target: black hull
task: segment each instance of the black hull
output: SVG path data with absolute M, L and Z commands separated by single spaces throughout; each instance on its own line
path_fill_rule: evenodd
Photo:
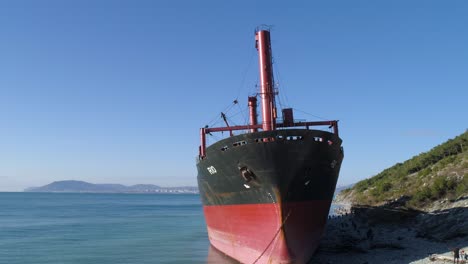
M 296 202 L 315 200 L 332 200 L 336 185 L 343 156 L 341 141 L 336 135 L 323 131 L 299 129 L 289 129 L 245 134 L 224 139 L 207 148 L 206 158 L 198 162 L 198 184 L 203 205 L 226 205 L 260 203 Z M 251 180 L 244 178 L 239 168 L 245 168 L 254 175 Z M 264 138 L 270 142 L 263 142 Z

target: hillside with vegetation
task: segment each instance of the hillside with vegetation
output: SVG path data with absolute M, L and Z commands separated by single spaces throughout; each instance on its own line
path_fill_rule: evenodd
M 352 188 L 342 191 L 338 197 L 338 200 L 347 201 L 353 204 L 377 206 L 375 205 L 381 205 L 397 200 L 402 200 L 407 207 L 420 209 L 428 207 L 440 200 L 448 200 L 453 201 L 468 196 L 468 131 L 442 144 L 435 147 L 429 151 L 418 155 L 402 163 L 398 163 L 391 167 L 386 169 L 373 177 L 363 180 L 355 184 Z

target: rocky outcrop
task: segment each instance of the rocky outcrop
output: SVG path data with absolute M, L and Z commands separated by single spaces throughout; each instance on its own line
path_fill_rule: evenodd
M 418 236 L 439 241 L 448 241 L 455 238 L 464 237 L 468 237 L 468 196 L 461 198 L 454 202 L 445 202 L 444 204 L 445 209 L 432 211 L 432 212 L 421 214 L 417 217 L 418 229 Z
M 466 200 L 461 200 L 454 202 L 447 202 L 444 209 L 428 212 L 409 209 L 403 206 L 404 202 L 397 200 L 379 207 L 361 206 L 351 206 L 349 210 L 337 210 L 345 214 L 332 217 L 328 220 L 326 230 L 317 253 L 309 263 L 428 263 L 430 256 L 435 254 L 450 256 L 450 246 L 468 247 L 468 220 L 468 211 L 466 207 L 462 207 Z

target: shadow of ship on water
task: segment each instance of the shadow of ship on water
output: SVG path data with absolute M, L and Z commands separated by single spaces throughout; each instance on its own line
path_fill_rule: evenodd
M 401 200 L 383 206 L 375 207 L 366 206 L 352 207 L 349 214 L 331 217 L 327 222 L 326 230 L 316 253 L 307 264 L 322 263 L 377 263 L 408 263 L 426 258 L 433 254 L 443 254 L 456 247 L 468 247 L 468 211 L 466 207 L 458 207 L 429 213 L 422 211 L 405 208 Z M 211 246 L 209 247 L 207 260 L 208 264 L 222 263 L 233 264 L 238 264 L 239 262 L 231 258 Z

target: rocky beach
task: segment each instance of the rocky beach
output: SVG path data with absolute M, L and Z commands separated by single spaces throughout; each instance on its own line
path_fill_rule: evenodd
M 405 207 L 405 197 L 380 206 L 373 207 L 367 206 L 354 206 L 344 201 L 338 201 L 342 203 L 336 210 L 336 216 L 331 217 L 328 221 L 324 237 L 315 256 L 309 263 L 329 264 L 334 263 L 399 263 L 453 263 L 452 249 L 457 247 L 468 252 L 468 196 L 464 196 L 453 201 L 445 200 L 439 201 L 424 210 L 409 209 Z M 458 263 L 468 263 L 464 260 Z

